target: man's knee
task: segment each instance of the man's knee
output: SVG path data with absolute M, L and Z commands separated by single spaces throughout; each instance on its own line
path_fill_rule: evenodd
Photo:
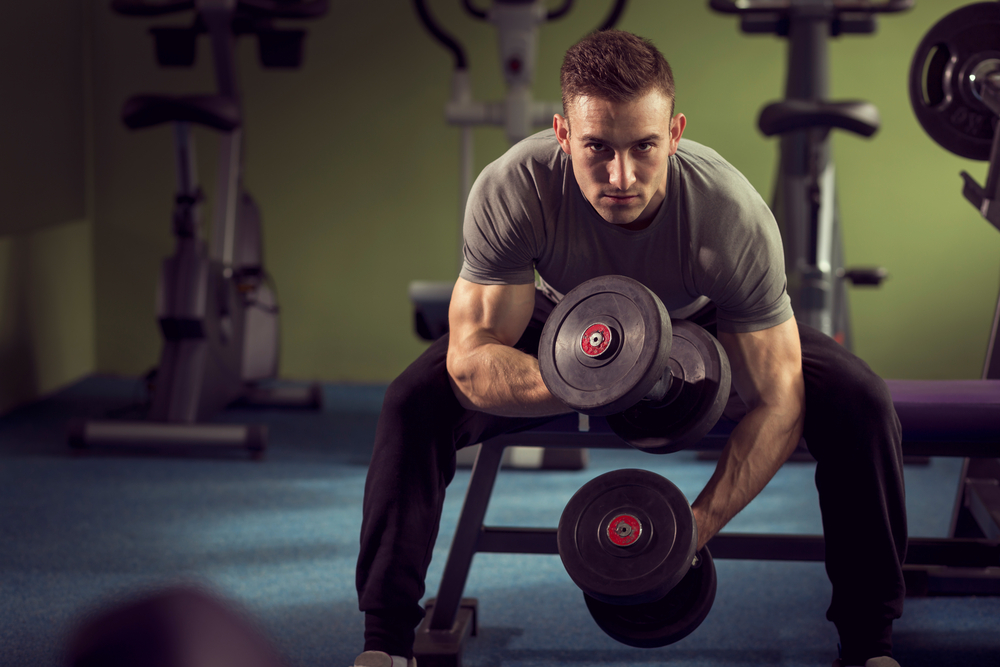
M 865 363 L 858 359 L 857 363 L 844 366 L 837 379 L 832 381 L 826 389 L 827 393 L 837 392 L 837 396 L 831 396 L 824 398 L 840 405 L 845 412 L 843 417 L 867 423 L 881 423 L 895 418 L 895 412 L 890 392 L 885 381 L 871 370 Z
M 828 442 L 840 450 L 858 447 L 869 450 L 880 443 L 897 446 L 900 438 L 899 424 L 888 386 L 865 362 L 845 351 L 840 351 L 835 363 L 825 365 L 822 374 L 806 372 L 806 421 L 805 436 L 811 450 Z

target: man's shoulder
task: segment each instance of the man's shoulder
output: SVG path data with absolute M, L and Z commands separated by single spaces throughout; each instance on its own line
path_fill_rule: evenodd
M 477 188 L 484 194 L 491 196 L 504 193 L 513 193 L 521 197 L 533 192 L 544 199 L 561 192 L 564 174 L 567 169 L 565 155 L 559 146 L 553 130 L 549 129 L 530 136 L 516 143 L 503 154 L 484 168 L 477 180 Z
M 550 128 L 529 136 L 513 145 L 491 165 L 500 168 L 509 168 L 515 165 L 523 165 L 530 169 L 558 169 L 563 167 L 563 153 L 556 139 L 554 130 Z
M 742 173 L 715 150 L 703 144 L 687 139 L 682 139 L 675 154 L 681 175 L 681 186 L 683 190 L 701 193 L 710 193 L 715 197 L 742 199 L 759 197 L 758 193 Z
M 715 150 L 703 144 L 686 138 L 682 138 L 679 143 L 676 155 L 682 162 L 697 164 L 701 164 L 729 170 L 736 170 L 733 166 Z

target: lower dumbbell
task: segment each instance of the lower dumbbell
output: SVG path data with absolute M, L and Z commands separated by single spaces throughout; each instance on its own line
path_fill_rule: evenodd
M 559 553 L 570 577 L 582 590 L 592 617 L 607 634 L 626 644 L 643 647 L 663 646 L 678 641 L 695 630 L 706 617 L 714 601 L 716 582 L 714 565 L 707 547 L 695 554 L 697 540 L 696 529 L 690 507 L 679 489 L 663 477 L 644 470 L 619 470 L 602 475 L 587 483 L 571 498 L 560 519 L 557 535 Z
M 675 643 L 686 637 L 699 627 L 710 611 L 716 594 L 717 579 L 713 560 L 706 546 L 698 554 L 697 565 L 693 565 L 678 584 L 665 596 L 652 602 L 633 605 L 615 605 L 606 603 L 584 594 L 588 610 L 599 627 L 612 638 L 622 643 L 639 648 L 656 648 Z
M 606 415 L 617 434 L 636 448 L 653 453 L 670 453 L 694 444 L 704 436 L 720 418 L 730 393 L 731 374 L 727 356 L 718 341 L 701 327 L 682 320 L 672 321 L 659 298 L 639 282 L 623 276 L 605 276 L 587 281 L 569 292 L 553 311 L 543 329 L 539 347 L 539 364 L 543 380 L 551 393 L 579 412 L 591 415 Z

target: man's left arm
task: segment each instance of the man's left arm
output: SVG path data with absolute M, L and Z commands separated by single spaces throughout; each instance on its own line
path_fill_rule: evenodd
M 800 341 L 796 323 L 793 317 L 784 323 L 762 331 L 735 334 L 720 332 L 718 337 L 730 360 L 734 386 L 748 408 L 747 413 L 732 432 L 711 479 L 692 505 L 698 531 L 698 549 L 702 547 L 759 493 L 794 451 L 802 434 L 805 404 Z

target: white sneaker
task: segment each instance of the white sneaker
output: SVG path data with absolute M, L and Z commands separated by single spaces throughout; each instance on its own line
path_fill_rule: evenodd
M 418 667 L 415 658 L 411 658 L 408 662 L 405 658 L 398 656 L 390 656 L 389 654 L 379 651 L 365 651 L 355 659 L 353 667 Z

